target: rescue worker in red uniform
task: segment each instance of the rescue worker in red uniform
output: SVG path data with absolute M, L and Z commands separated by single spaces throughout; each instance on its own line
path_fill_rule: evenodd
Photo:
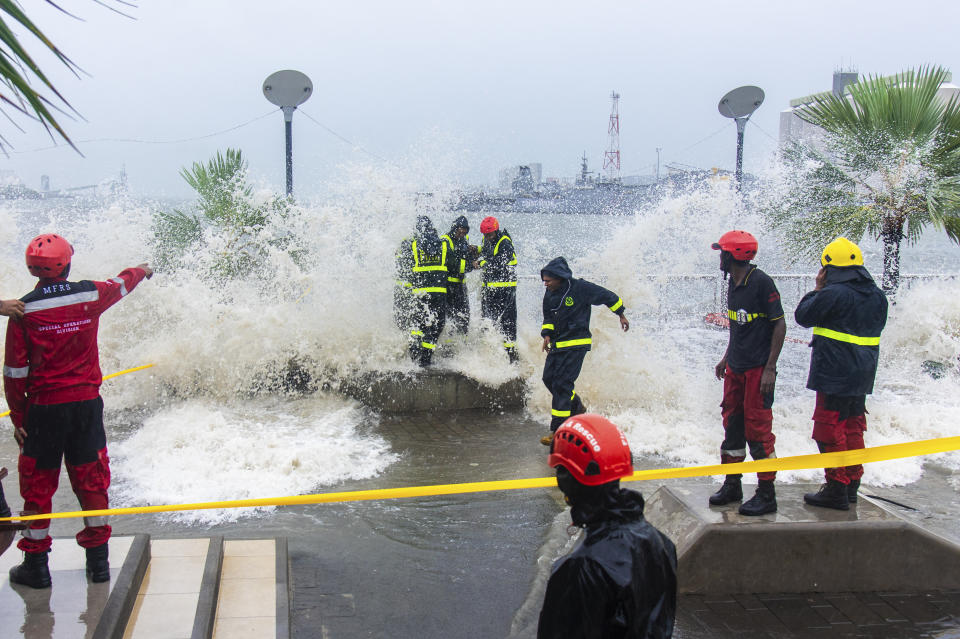
M 677 579 L 677 557 L 674 542 L 643 518 L 644 500 L 640 493 L 620 487 L 620 479 L 633 475 L 632 459 L 628 444 L 619 429 L 606 418 L 592 413 L 567 419 L 558 429 L 552 443 L 548 463 L 556 469 L 557 483 L 569 505 L 573 524 L 585 530 L 583 539 L 574 550 L 554 564 L 547 585 L 537 631 L 537 639 L 664 639 L 672 636 L 676 609 Z
M 497 218 L 490 216 L 481 221 L 480 229 L 484 238 L 479 250 L 480 256 L 477 266 L 482 269 L 483 277 L 481 287 L 481 316 L 491 320 L 504 339 L 503 345 L 507 353 L 510 363 L 514 363 L 519 359 L 516 351 L 517 319 L 517 258 L 514 245 L 508 231 L 500 229 Z
M 100 315 L 134 289 L 142 279 L 153 276 L 148 264 L 126 269 L 108 281 L 68 281 L 73 247 L 61 236 L 47 233 L 33 239 L 26 249 L 27 269 L 40 280 L 35 289 L 22 298 L 26 309 L 22 320 L 10 320 L 7 325 L 4 370 L 4 391 L 20 452 L 18 465 L 21 493 L 26 511 L 51 513 L 52 499 L 58 485 L 61 463 L 65 457 L 69 480 L 83 510 L 108 509 L 109 464 L 103 420 L 103 402 L 98 391 L 102 381 L 97 339 Z M 36 520 L 24 532 L 17 546 L 26 554 L 23 563 L 10 569 L 10 582 L 43 589 L 52 585 L 47 561 L 52 542 L 49 532 L 49 520 Z M 84 519 L 84 528 L 75 536 L 79 545 L 86 549 L 86 571 L 93 582 L 109 581 L 108 543 L 112 531 L 104 516 Z
M 469 244 L 469 224 L 466 216 L 459 216 L 454 222 L 448 234 L 443 235 L 440 239 L 445 243 L 447 250 L 448 273 L 447 280 L 446 311 L 447 316 L 454 331 L 461 334 L 466 334 L 469 328 L 470 314 L 470 308 L 465 279 L 465 274 L 472 270 L 479 248 Z
M 786 326 L 779 293 L 773 280 L 750 261 L 758 252 L 758 242 L 752 234 L 740 229 L 724 233 L 711 248 L 721 251 L 721 269 L 730 279 L 727 295 L 729 338 L 726 352 L 715 368 L 715 376 L 723 381 L 723 397 L 721 408 L 725 437 L 721 447 L 722 464 L 740 462 L 745 460 L 747 445 L 754 460 L 776 457 L 772 429 L 772 412 L 778 360 L 786 333 Z M 758 485 L 755 495 L 739 507 L 740 515 L 755 516 L 777 512 L 774 483 L 776 472 L 760 472 L 758 476 Z M 742 501 L 741 474 L 728 474 L 721 488 L 709 498 L 709 503 L 716 506 Z
M 622 298 L 608 289 L 583 279 L 573 278 L 571 270 L 564 257 L 556 257 L 541 270 L 541 278 L 545 287 L 543 302 L 542 350 L 547 353 L 542 379 L 545 385 L 552 395 L 550 433 L 540 439 L 542 444 L 549 445 L 557 428 L 569 417 L 586 412 L 584 404 L 575 390 L 575 383 L 580 373 L 584 359 L 592 344 L 590 328 L 591 307 L 595 305 L 605 305 L 618 316 L 622 330 L 627 331 L 629 327 Z
M 886 322 L 888 306 L 887 300 L 864 266 L 862 253 L 857 245 L 841 236 L 826 246 L 821 257 L 821 269 L 817 276 L 815 288 L 802 298 L 795 311 L 795 319 L 801 326 L 813 328 L 811 360 L 807 388 L 816 391 L 813 436 L 821 453 L 861 449 L 865 447 L 863 434 L 866 430 L 865 397 L 872 392 L 878 364 L 880 336 Z M 806 504 L 848 511 L 850 503 L 856 503 L 858 490 L 863 473 L 862 465 L 825 469 L 826 482 L 817 493 L 805 494 Z

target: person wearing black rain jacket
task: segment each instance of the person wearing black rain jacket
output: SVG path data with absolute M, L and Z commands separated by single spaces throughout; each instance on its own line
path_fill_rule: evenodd
M 411 276 L 412 291 L 409 351 L 411 358 L 422 367 L 429 366 L 440 335 L 445 326 L 448 260 L 447 247 L 439 238 L 431 220 L 426 216 L 419 216 L 416 225 L 416 232 L 410 244 Z
M 575 382 L 579 376 L 586 353 L 591 349 L 592 337 L 590 329 L 591 307 L 595 305 L 605 305 L 618 316 L 622 330 L 627 331 L 629 327 L 622 298 L 608 289 L 583 279 L 573 278 L 571 270 L 564 257 L 556 257 L 541 270 L 541 277 L 546 289 L 543 300 L 542 349 L 547 355 L 542 378 L 545 385 L 552 395 L 550 433 L 541 439 L 541 443 L 549 445 L 556 430 L 564 420 L 571 416 L 586 412 L 583 402 L 575 390 Z
M 823 252 L 814 290 L 804 295 L 794 312 L 798 325 L 813 328 L 811 360 L 807 388 L 816 391 L 813 437 L 822 453 L 865 448 L 863 434 L 866 429 L 865 397 L 872 392 L 878 364 L 880 335 L 886 323 L 888 306 L 887 299 L 864 267 L 862 253 L 857 245 L 842 237 L 830 243 Z M 844 510 L 857 501 L 857 492 L 863 472 L 862 465 L 825 469 L 826 483 L 819 492 L 805 495 L 805 502 L 812 505 Z
M 500 331 L 504 339 L 503 345 L 512 364 L 519 360 L 516 350 L 517 320 L 517 266 L 518 262 L 513 242 L 508 232 L 500 228 L 499 221 L 491 215 L 481 220 L 480 229 L 484 236 L 479 252 L 479 257 L 476 266 L 482 270 L 481 299 L 481 317 L 491 320 L 496 329 Z
M 466 334 L 469 328 L 470 314 L 469 302 L 465 280 L 465 274 L 473 269 L 473 264 L 477 254 L 477 247 L 469 245 L 469 224 L 466 216 L 460 216 L 454 222 L 448 234 L 441 236 L 441 240 L 447 245 L 448 274 L 447 279 L 447 315 L 454 330 L 461 334 Z
M 558 485 L 569 505 L 573 525 L 584 529 L 583 539 L 572 552 L 555 563 L 548 581 L 538 624 L 537 639 L 665 639 L 672 636 L 675 622 L 677 587 L 677 557 L 674 543 L 644 518 L 644 499 L 639 492 L 620 487 L 620 479 L 632 475 L 633 469 L 629 446 L 617 427 L 601 415 L 586 414 L 568 419 L 558 430 L 547 463 L 556 470 Z

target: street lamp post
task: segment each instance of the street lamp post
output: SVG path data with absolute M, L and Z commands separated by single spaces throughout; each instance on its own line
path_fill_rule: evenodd
M 742 182 L 742 166 L 744 135 L 745 126 L 751 115 L 763 102 L 765 96 L 763 90 L 755 86 L 742 86 L 727 93 L 718 104 L 718 110 L 724 117 L 733 118 L 737 126 L 737 146 L 735 179 L 737 192 L 741 190 Z
M 267 100 L 281 108 L 284 114 L 285 128 L 286 176 L 286 196 L 291 197 L 293 190 L 292 131 L 292 118 L 294 110 L 311 96 L 313 88 L 312 83 L 306 75 L 298 71 L 292 70 L 282 70 L 272 74 L 264 81 L 262 89 Z

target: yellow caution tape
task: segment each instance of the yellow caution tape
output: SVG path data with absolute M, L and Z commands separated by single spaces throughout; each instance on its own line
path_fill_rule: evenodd
M 101 380 L 105 381 L 115 377 L 129 373 L 135 372 L 149 368 L 155 365 L 152 363 L 148 364 L 139 366 L 128 369 L 103 376 Z M 9 410 L 0 414 L 0 418 L 8 416 L 11 412 Z
M 295 496 L 137 507 L 68 512 L 4 518 L 0 521 L 23 521 L 154 513 L 193 510 L 314 504 L 404 498 L 551 487 L 557 485 L 554 477 L 409 487 L 328 493 Z M 831 453 L 805 455 L 729 464 L 638 471 L 622 481 L 642 481 L 728 474 L 810 469 L 844 466 L 960 450 L 960 437 L 942 438 Z

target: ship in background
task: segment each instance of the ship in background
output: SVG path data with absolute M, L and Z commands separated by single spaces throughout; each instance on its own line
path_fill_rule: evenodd
M 657 171 L 655 175 L 621 177 L 619 94 L 614 90 L 611 94 L 612 106 L 608 124 L 608 147 L 604 154 L 603 177 L 595 176 L 588 168 L 586 151 L 582 155 L 580 174 L 574 179 L 543 178 L 541 163 L 512 166 L 500 171 L 499 190 L 493 194 L 480 190 L 462 193 L 453 207 L 458 210 L 477 212 L 489 211 L 574 214 L 583 215 L 631 215 L 649 206 L 666 193 L 713 180 L 731 180 L 731 172 L 716 169 L 708 170 L 673 164 L 666 165 L 666 175 L 661 179 L 658 153 Z
M 0 200 L 27 200 L 77 198 L 96 198 L 113 197 L 126 194 L 128 190 L 127 176 L 124 166 L 117 177 L 107 178 L 96 184 L 55 189 L 51 187 L 50 177 L 42 174 L 40 190 L 35 190 L 26 186 L 21 178 L 12 170 L 0 170 Z
M 534 163 L 509 167 L 500 171 L 499 188 L 493 192 L 478 190 L 461 193 L 453 209 L 472 212 L 515 212 L 593 215 L 631 215 L 653 204 L 667 194 L 718 181 L 730 181 L 734 179 L 733 172 L 715 168 L 705 169 L 679 164 L 667 164 L 664 175 L 634 176 L 612 179 L 600 178 L 588 169 L 587 157 L 585 152 L 581 159 L 581 171 L 574 179 L 542 178 L 542 164 Z M 752 180 L 752 176 L 744 175 L 745 186 Z

